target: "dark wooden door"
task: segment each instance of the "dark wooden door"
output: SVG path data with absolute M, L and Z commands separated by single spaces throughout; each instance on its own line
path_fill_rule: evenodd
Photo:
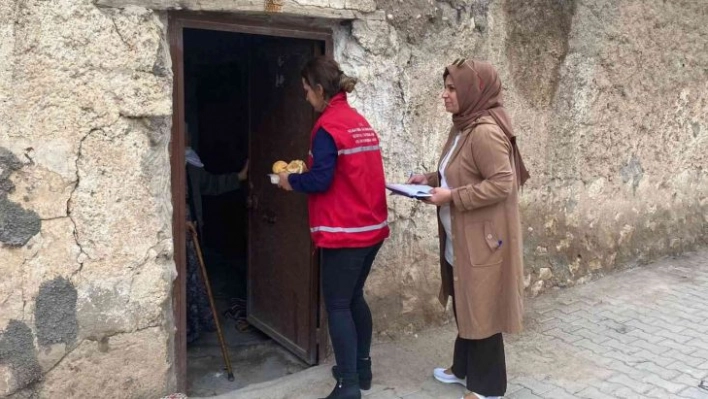
M 301 68 L 318 50 L 319 42 L 299 39 L 254 36 L 250 59 L 250 81 L 249 90 L 251 123 L 250 152 L 251 167 L 250 178 L 252 186 L 249 201 L 249 264 L 248 321 L 310 364 L 317 362 L 317 331 L 319 300 L 319 276 L 317 262 L 313 254 L 308 225 L 307 198 L 302 194 L 283 191 L 271 184 L 267 176 L 271 171 L 271 165 L 278 160 L 306 159 L 309 148 L 310 133 L 315 117 L 313 110 L 305 100 L 300 75 Z

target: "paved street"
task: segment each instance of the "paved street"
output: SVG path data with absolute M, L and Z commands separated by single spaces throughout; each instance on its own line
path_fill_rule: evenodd
M 509 353 L 512 376 L 507 398 L 708 398 L 708 386 L 701 388 L 708 378 L 708 254 L 703 253 L 684 258 L 665 261 L 612 275 L 581 287 L 562 291 L 553 297 L 544 297 L 531 303 L 529 330 L 510 344 Z
M 622 398 L 708 398 L 708 251 L 676 259 L 670 259 L 614 274 L 578 287 L 557 291 L 527 302 L 526 332 L 507 338 L 507 357 L 509 369 L 509 388 L 505 399 Z M 451 325 L 400 340 L 376 345 L 372 354 L 375 364 L 374 388 L 366 395 L 366 399 L 458 399 L 464 391 L 461 386 L 445 386 L 433 380 L 431 372 L 434 366 L 447 366 L 450 361 L 455 330 Z M 326 396 L 333 382 L 325 365 L 276 381 L 249 388 L 221 398 L 314 398 Z

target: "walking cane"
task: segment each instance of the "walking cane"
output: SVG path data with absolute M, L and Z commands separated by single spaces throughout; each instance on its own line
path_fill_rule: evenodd
M 215 323 L 223 357 L 225 362 L 228 374 L 228 381 L 234 381 L 234 376 L 228 352 L 226 346 L 213 297 L 207 271 L 204 262 L 200 246 L 196 229 L 193 222 L 187 222 L 187 226 L 192 235 L 193 241 L 199 262 L 201 272 L 206 289 L 211 309 Z

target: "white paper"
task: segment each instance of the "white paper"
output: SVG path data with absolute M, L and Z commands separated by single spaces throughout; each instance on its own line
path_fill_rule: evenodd
M 387 188 L 395 194 L 402 195 L 413 198 L 428 198 L 432 196 L 429 192 L 434 188 L 427 185 L 403 184 L 386 184 L 386 188 Z

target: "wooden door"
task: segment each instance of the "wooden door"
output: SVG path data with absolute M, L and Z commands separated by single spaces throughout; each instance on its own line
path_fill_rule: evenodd
M 249 261 L 248 318 L 251 323 L 310 364 L 317 362 L 317 329 L 319 306 L 319 273 L 309 234 L 307 204 L 306 195 L 283 191 L 271 184 L 267 176 L 276 160 L 290 161 L 296 159 L 305 160 L 309 151 L 310 131 L 315 120 L 314 111 L 306 101 L 300 75 L 301 67 L 319 50 L 321 42 L 301 39 L 254 36 L 250 59 L 250 83 L 249 90 L 251 125 L 250 150 L 251 169 L 250 176 L 252 186 L 249 201 Z

